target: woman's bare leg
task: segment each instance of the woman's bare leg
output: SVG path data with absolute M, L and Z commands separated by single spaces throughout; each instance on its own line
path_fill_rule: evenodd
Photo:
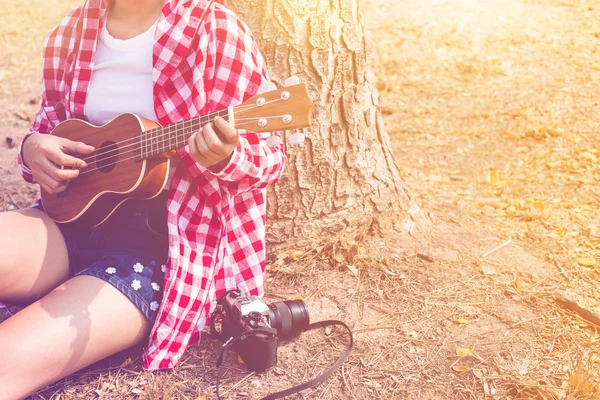
M 43 212 L 31 208 L 12 212 L 0 213 L 0 300 L 27 304 L 36 301 L 0 325 L 0 400 L 19 399 L 86 366 L 134 345 L 147 338 L 150 324 L 134 304 L 110 284 L 91 276 L 80 276 L 67 281 L 69 274 L 67 248 L 58 226 Z
M 149 322 L 135 305 L 119 291 L 109 284 L 97 278 L 89 276 L 79 276 L 69 280 L 38 301 L 24 309 L 0 325 L 0 396 L 0 400 L 12 400 L 19 399 L 88 365 L 139 343 L 147 338 L 151 327 Z
M 67 251 L 63 237 L 56 224 L 43 211 L 32 209 L 24 209 L 16 211 L 0 213 L 0 301 L 23 303 L 27 304 L 40 298 L 54 288 L 68 279 L 68 258 Z

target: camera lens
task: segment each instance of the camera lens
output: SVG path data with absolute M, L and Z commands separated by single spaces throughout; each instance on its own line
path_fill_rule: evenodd
M 309 316 L 307 308 L 305 304 L 302 300 L 288 300 L 280 302 L 276 302 L 269 305 L 270 311 L 269 319 L 271 327 L 277 329 L 280 340 L 284 340 L 298 334 L 307 329 L 309 325 Z

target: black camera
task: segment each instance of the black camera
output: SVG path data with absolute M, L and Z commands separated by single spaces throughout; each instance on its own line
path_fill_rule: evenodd
M 250 370 L 261 372 L 277 364 L 277 348 L 279 341 L 291 338 L 306 330 L 309 326 L 309 314 L 305 303 L 301 300 L 288 300 L 266 304 L 259 298 L 255 296 L 244 297 L 239 290 L 233 290 L 228 292 L 218 300 L 217 307 L 211 318 L 211 331 L 223 340 L 236 339 L 233 344 L 235 349 Z M 221 332 L 216 332 L 215 323 L 219 318 L 221 322 Z

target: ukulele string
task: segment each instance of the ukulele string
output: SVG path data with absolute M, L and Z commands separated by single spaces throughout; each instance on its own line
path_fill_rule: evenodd
M 131 142 L 130 144 L 121 146 L 86 157 L 81 160 L 86 161 L 90 161 L 96 158 L 96 163 L 101 162 L 112 157 L 122 149 L 133 146 L 140 145 L 140 150 L 150 147 L 150 154 L 154 146 L 158 148 L 159 144 L 164 146 L 168 138 L 170 140 L 172 132 L 172 128 L 168 128 L 168 132 L 164 132 L 166 127 L 158 127 L 141 133 L 144 134 L 155 132 L 162 129 L 164 133 L 153 138 L 155 142 L 148 142 L 140 136 L 138 136 L 115 143 L 115 145 Z M 188 128 L 195 130 L 199 130 L 204 123 L 210 122 L 211 116 L 218 113 L 225 115 L 226 110 L 222 110 L 211 113 L 201 116 L 199 121 L 193 123 Z M 253 105 L 248 108 L 235 113 L 236 115 L 249 110 L 263 106 Z M 237 118 L 236 116 L 235 120 L 250 120 L 255 121 L 260 118 Z M 283 100 L 283 99 L 275 99 L 266 103 L 264 105 Z M 272 116 L 264 118 L 279 118 L 284 116 Z M 104 156 L 108 155 L 108 157 L 103 159 L 98 160 L 98 157 Z M 175 132 L 176 134 L 179 128 L 175 128 Z M 138 148 L 131 150 L 135 152 Z M 201 120 L 207 117 L 206 121 Z
M 135 136 L 115 143 L 113 144 L 118 145 L 122 145 L 118 148 L 123 148 L 128 146 L 135 145 L 141 142 L 141 136 Z M 224 110 L 213 112 L 198 117 L 200 121 L 192 124 L 193 125 L 199 124 L 206 123 L 210 122 L 211 117 L 216 114 L 225 115 Z M 161 127 L 153 128 L 149 130 L 141 132 L 140 134 L 150 134 L 158 131 L 162 129 L 164 131 L 167 127 L 170 130 L 162 137 L 171 133 L 170 129 L 168 124 L 166 127 Z M 104 152 L 98 153 L 95 155 L 85 157 L 87 158 L 82 158 L 83 161 L 88 161 L 99 156 L 105 155 L 118 150 L 119 149 L 115 149 Z M 127 145 L 124 144 L 128 142 L 134 142 Z M 205 117 L 207 121 L 202 121 Z M 161 137 L 161 136 L 157 136 L 157 138 Z
M 102 159 L 98 159 L 94 162 L 97 164 L 110 159 L 119 154 L 123 155 L 134 152 L 140 151 L 142 153 L 142 147 L 130 149 L 126 151 L 121 151 L 122 149 L 136 145 L 137 143 L 132 143 L 132 144 L 115 149 L 104 152 L 99 154 L 104 156 L 110 153 L 115 153 L 117 154 L 112 154 Z M 240 124 L 236 124 L 236 128 L 240 126 L 251 124 L 258 120 L 260 118 L 246 118 L 242 120 L 250 120 Z M 262 117 L 268 119 L 276 118 L 280 118 L 283 116 L 274 116 L 270 117 Z M 149 145 L 158 147 L 159 143 L 151 143 Z M 164 152 L 160 152 L 151 155 L 156 155 Z M 162 137 L 170 135 L 168 133 Z M 106 164 L 109 166 L 114 164 Z M 152 151 L 152 146 L 151 148 L 151 153 Z
M 140 135 L 115 143 L 115 145 L 121 145 L 116 148 L 82 158 L 84 162 L 90 161 L 100 156 L 111 155 L 107 158 L 95 161 L 97 162 L 101 162 L 115 155 L 111 153 L 118 153 L 120 149 L 137 145 L 149 147 L 152 151 L 152 146 L 166 143 L 166 139 L 170 139 L 170 135 L 173 133 L 169 127 L 169 131 L 157 136 L 154 143 L 144 143 Z M 228 111 L 229 110 L 225 109 L 205 114 L 205 115 L 199 117 L 199 121 L 191 124 L 189 128 L 198 129 L 205 123 L 210 122 L 212 116 L 216 114 L 220 116 L 227 115 Z M 238 106 L 234 107 L 236 115 L 262 106 L 284 100 L 280 98 L 278 98 L 260 105 L 256 105 Z M 169 126 L 153 128 L 147 131 L 141 132 L 141 134 L 148 134 L 156 132 L 162 129 L 163 131 Z M 237 118 L 236 116 L 235 120 L 247 120 L 250 118 Z M 126 146 L 121 144 L 132 142 Z M 201 125 L 197 128 L 194 128 L 195 125 Z M 238 111 L 240 107 L 247 107 L 242 109 Z M 155 142 L 161 139 L 160 143 Z M 279 118 L 284 116 L 275 116 Z M 274 117 L 265 117 L 268 118 L 276 118 Z M 206 121 L 202 120 L 206 117 Z M 253 119 L 258 121 L 258 118 Z M 174 131 L 177 132 L 178 128 Z
M 250 118 L 237 118 L 234 120 L 239 121 L 245 121 L 250 120 L 255 121 L 261 118 L 252 117 Z M 278 118 L 282 118 L 286 115 L 274 115 L 276 116 L 262 117 L 266 119 Z M 237 128 L 237 123 L 236 126 Z
M 129 157 L 124 159 L 120 159 L 117 161 L 101 166 L 104 168 L 108 167 L 113 166 L 119 163 L 137 158 L 137 156 L 132 156 L 134 157 Z M 87 173 L 88 173 L 100 170 L 99 169 L 98 167 L 91 169 L 87 169 L 90 167 L 87 167 L 80 170 L 81 171 L 78 176 L 79 177 Z M 125 154 L 135 152 L 135 149 L 122 153 L 120 154 Z M 247 122 L 239 125 L 240 126 L 241 126 L 254 123 L 255 122 Z M 105 160 L 110 158 L 110 157 L 105 159 Z M 97 161 L 96 164 L 98 163 Z

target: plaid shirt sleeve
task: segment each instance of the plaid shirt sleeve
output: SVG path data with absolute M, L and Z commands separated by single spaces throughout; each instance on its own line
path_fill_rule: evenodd
M 209 110 L 213 111 L 240 104 L 258 92 L 261 85 L 269 79 L 264 60 L 248 27 L 232 12 L 226 9 L 215 10 L 215 18 L 209 32 L 209 49 L 206 62 L 208 67 L 205 82 L 212 82 L 212 85 L 206 85 Z M 253 131 L 239 129 L 240 140 L 227 164 L 218 172 L 208 169 L 220 180 L 220 186 L 233 195 L 265 188 L 276 183 L 283 171 L 284 161 L 284 146 L 279 131 L 272 134 L 280 138 L 280 145 L 268 146 L 265 138 Z
M 46 134 L 51 132 L 57 124 L 66 119 L 64 103 L 64 69 L 70 46 L 70 41 L 75 40 L 74 29 L 81 10 L 81 6 L 69 13 L 56 28 L 51 31 L 45 40 L 43 50 L 42 101 L 30 131 L 20 143 L 17 159 L 19 172 L 28 183 L 36 183 L 30 170 L 24 162 L 23 157 L 23 144 L 28 137 L 34 133 Z

